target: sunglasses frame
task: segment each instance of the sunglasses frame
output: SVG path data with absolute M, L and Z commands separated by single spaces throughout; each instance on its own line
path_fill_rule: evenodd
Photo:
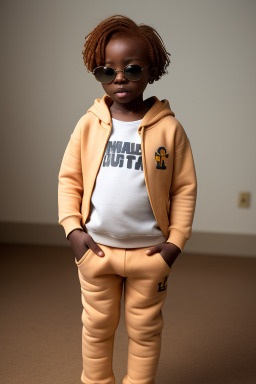
M 122 72 L 125 78 L 129 81 L 136 81 L 140 80 L 140 79 L 142 75 L 142 71 L 147 68 L 151 66 L 151 64 L 143 68 L 140 65 L 136 64 L 129 64 L 125 66 L 123 70 L 117 70 L 111 67 L 101 66 L 96 67 L 91 73 L 95 76 L 95 79 L 103 84 L 108 84 L 112 83 L 115 79 L 117 75 L 118 72 Z M 113 70 L 114 72 L 114 77 L 111 81 L 107 82 L 102 82 L 96 78 L 95 73 L 95 71 L 99 68 L 108 68 Z M 125 69 L 129 66 L 135 66 L 135 65 L 140 67 L 141 71 L 140 77 L 138 79 L 134 80 L 129 80 L 125 75 Z

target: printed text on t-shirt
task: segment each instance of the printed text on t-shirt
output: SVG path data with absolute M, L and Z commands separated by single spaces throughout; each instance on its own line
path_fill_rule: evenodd
M 114 141 L 109 141 L 106 148 L 103 159 L 102 163 L 103 167 L 125 167 L 129 169 L 143 170 L 142 161 L 141 148 L 141 144 L 131 143 L 132 142 Z

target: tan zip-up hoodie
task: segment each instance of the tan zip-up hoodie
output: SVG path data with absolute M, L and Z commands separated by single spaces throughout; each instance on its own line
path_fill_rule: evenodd
M 143 118 L 138 131 L 141 137 L 141 146 L 143 167 L 149 199 L 155 218 L 167 241 L 174 244 L 183 250 L 186 242 L 191 236 L 191 231 L 196 201 L 197 186 L 194 162 L 189 140 L 182 126 L 176 118 L 167 100 L 160 100 L 154 96 L 148 99 L 153 105 Z M 91 196 L 104 153 L 111 131 L 111 116 L 109 107 L 113 101 L 106 93 L 101 99 L 96 99 L 93 106 L 79 120 L 72 134 L 64 154 L 59 173 L 58 194 L 59 222 L 64 228 L 66 236 L 75 229 L 86 229 L 85 223 L 89 217 Z

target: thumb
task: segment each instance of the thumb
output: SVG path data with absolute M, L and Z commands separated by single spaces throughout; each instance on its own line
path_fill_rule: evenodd
M 91 238 L 89 242 L 89 248 L 96 254 L 101 257 L 105 256 L 104 252 L 102 250 L 95 241 Z
M 155 247 L 151 247 L 150 249 L 146 250 L 146 254 L 149 256 L 159 252 L 160 250 L 161 249 L 157 246 L 153 246 Z

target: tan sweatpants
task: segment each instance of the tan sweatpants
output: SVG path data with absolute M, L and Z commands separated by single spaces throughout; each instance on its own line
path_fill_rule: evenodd
M 127 374 L 121 384 L 155 384 L 154 378 L 156 374 L 159 361 L 161 346 L 161 335 L 163 324 L 162 308 L 167 294 L 167 280 L 171 269 L 159 253 L 149 256 L 144 252 L 151 247 L 131 249 L 115 248 L 99 244 L 106 256 L 100 258 L 90 248 L 77 263 L 79 280 L 81 285 L 81 296 L 83 309 L 82 316 L 82 346 L 83 368 L 81 378 L 81 382 L 85 384 L 115 384 L 115 379 L 112 368 L 114 338 L 116 329 L 118 325 L 120 316 L 120 302 L 124 285 L 124 305 L 126 329 L 129 337 Z

